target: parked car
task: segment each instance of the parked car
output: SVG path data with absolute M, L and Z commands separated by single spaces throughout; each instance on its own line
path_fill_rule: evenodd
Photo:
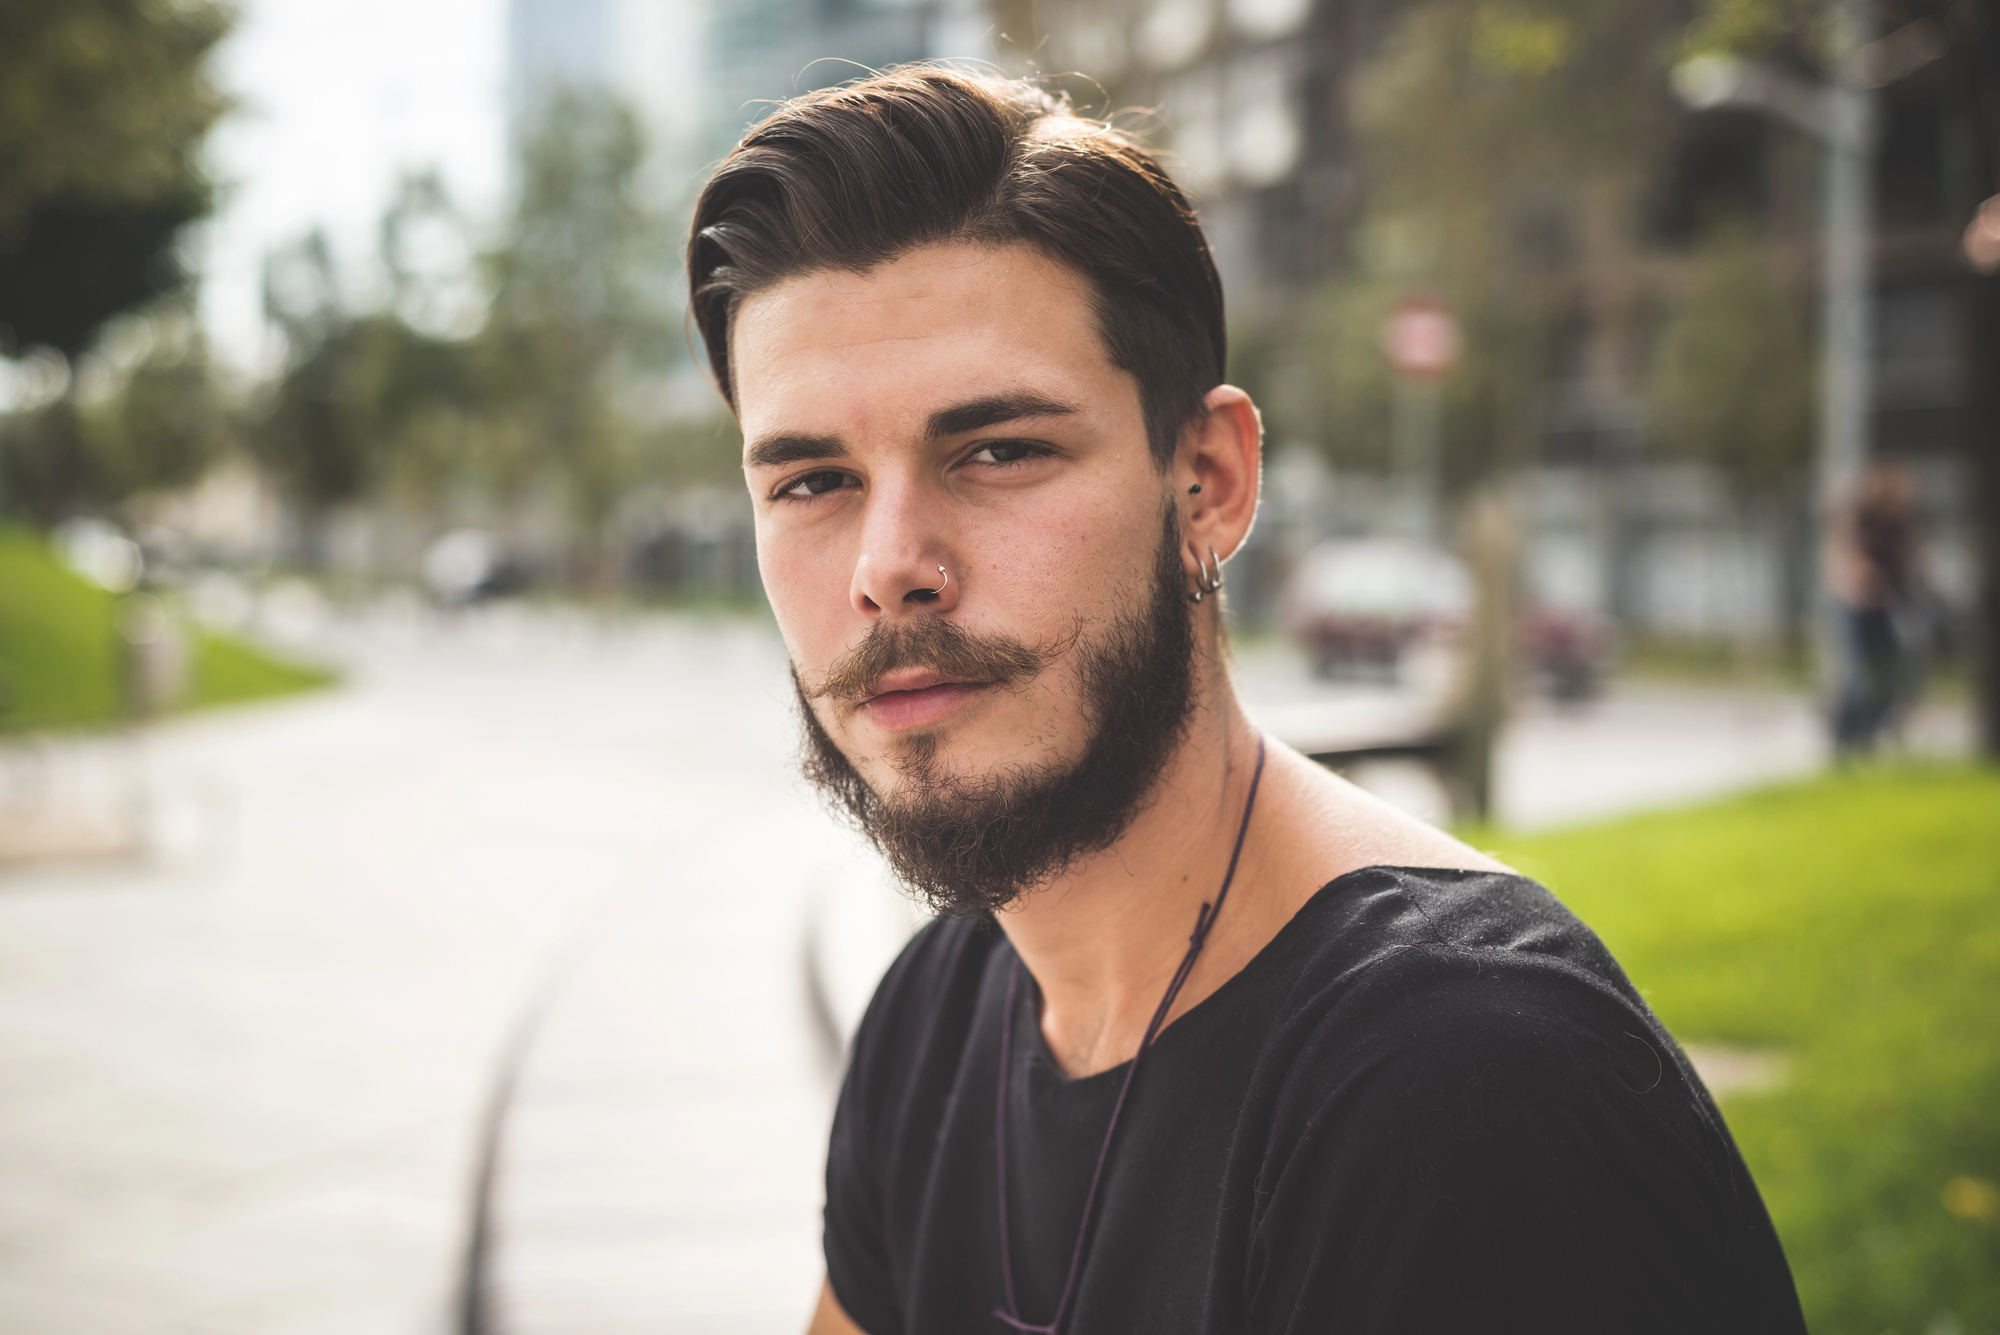
M 1602 685 L 1616 651 L 1615 627 L 1610 619 L 1598 613 L 1538 605 L 1524 614 L 1520 626 L 1521 648 L 1527 665 L 1535 672 L 1538 684 L 1554 701 L 1573 702 L 1593 697 Z
M 1311 548 L 1295 569 L 1280 600 L 1282 622 L 1306 650 L 1315 675 L 1324 678 L 1365 678 L 1401 683 L 1414 675 L 1440 685 L 1454 674 L 1474 605 L 1474 583 L 1464 563 L 1445 550 L 1405 539 L 1330 540 Z M 1515 632 L 1521 665 L 1554 700 L 1573 701 L 1593 696 L 1603 681 L 1615 649 L 1614 628 L 1606 616 L 1581 610 L 1534 605 L 1521 612 Z
M 1473 584 L 1463 564 L 1451 554 L 1428 545 L 1401 539 L 1328 540 L 1309 550 L 1293 572 L 1281 598 L 1281 616 L 1287 628 L 1307 650 L 1314 673 L 1321 677 L 1374 677 L 1395 681 L 1401 678 L 1406 656 L 1416 647 L 1445 648 L 1460 642 L 1473 605 Z
M 481 529 L 463 528 L 447 532 L 429 545 L 422 562 L 423 582 L 437 603 L 446 607 L 461 607 L 518 593 L 529 584 L 527 567 L 507 551 L 499 538 Z

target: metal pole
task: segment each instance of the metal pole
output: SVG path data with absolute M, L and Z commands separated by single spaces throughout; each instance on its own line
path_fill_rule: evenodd
M 1851 504 L 1869 454 L 1872 407 L 1872 188 L 1873 103 L 1859 76 L 1859 54 L 1872 36 L 1866 0 L 1837 0 L 1833 8 L 1833 78 L 1820 89 L 1822 137 L 1826 150 L 1822 291 L 1822 340 L 1819 436 L 1815 483 L 1815 530 L 1822 582 L 1817 603 L 1814 674 L 1826 707 L 1837 711 L 1845 672 L 1842 609 L 1833 590 L 1824 586 L 1825 554 L 1845 507 Z
M 1864 0 L 1839 0 L 1834 9 L 1835 78 L 1823 87 L 1826 157 L 1819 449 L 1815 482 L 1822 526 L 1831 519 L 1831 508 L 1846 497 L 1868 458 L 1872 409 L 1872 305 L 1871 244 L 1873 235 L 1871 161 L 1875 126 L 1872 94 L 1859 81 L 1858 54 L 1870 41 L 1872 21 Z
M 1441 384 L 1436 378 L 1396 377 L 1392 408 L 1393 471 L 1400 494 L 1401 523 L 1407 535 L 1423 543 L 1435 542 L 1438 535 L 1439 482 L 1442 427 Z

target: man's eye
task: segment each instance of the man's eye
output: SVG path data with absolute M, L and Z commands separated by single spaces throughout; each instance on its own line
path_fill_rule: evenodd
M 801 499 L 820 495 L 839 489 L 851 480 L 848 474 L 832 470 L 823 470 L 807 474 L 797 479 L 780 493 L 783 497 Z
M 1029 457 L 1047 454 L 1047 448 L 1026 441 L 993 441 L 982 446 L 970 456 L 973 461 L 994 464 L 1007 464 L 1017 462 Z

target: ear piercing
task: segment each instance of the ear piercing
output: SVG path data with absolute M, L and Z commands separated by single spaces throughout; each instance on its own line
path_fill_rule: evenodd
M 1199 604 L 1207 596 L 1220 590 L 1223 586 L 1223 575 L 1221 559 L 1211 547 L 1207 557 L 1213 568 L 1211 573 L 1210 565 L 1203 563 L 1197 552 L 1197 562 L 1199 573 L 1196 579 L 1195 589 L 1189 595 L 1190 601 Z
M 1203 489 L 1201 484 L 1198 483 L 1193 485 L 1189 489 L 1188 494 L 1192 495 L 1200 493 Z

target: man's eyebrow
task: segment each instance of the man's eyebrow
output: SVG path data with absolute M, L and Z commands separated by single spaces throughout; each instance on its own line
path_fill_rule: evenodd
M 939 410 L 931 414 L 927 423 L 927 437 L 933 441 L 1020 419 L 1072 415 L 1080 411 L 1077 407 L 1029 391 L 1021 391 L 987 396 Z
M 762 438 L 750 447 L 746 455 L 746 465 L 752 467 L 780 467 L 799 462 L 846 458 L 849 452 L 844 442 L 837 436 L 796 433 L 782 433 Z

